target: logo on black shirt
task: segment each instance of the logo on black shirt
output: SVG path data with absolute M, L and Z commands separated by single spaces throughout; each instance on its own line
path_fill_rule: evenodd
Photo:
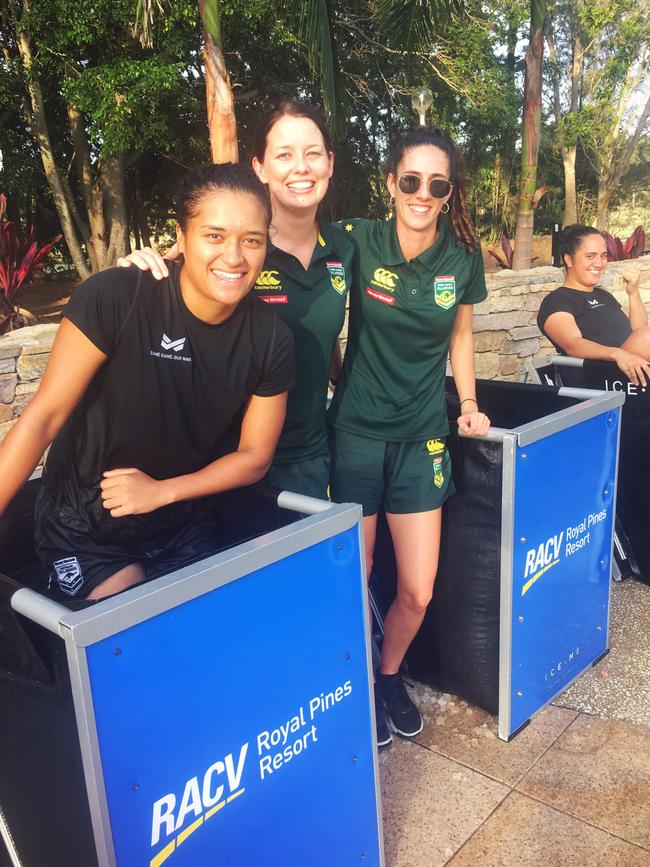
M 588 305 L 593 309 L 600 308 L 598 307 L 605 306 L 597 299 L 589 300 L 591 299 L 586 299 Z
M 168 335 L 163 332 L 162 338 L 160 344 L 164 352 L 156 350 L 150 350 L 149 354 L 154 357 L 159 358 L 185 362 L 192 362 L 191 356 L 187 356 L 182 353 L 185 347 L 186 342 L 186 338 L 171 339 Z
M 187 338 L 182 338 L 173 340 L 164 333 L 163 334 L 161 342 L 161 347 L 165 350 L 171 350 L 174 352 L 179 352 L 183 350 Z

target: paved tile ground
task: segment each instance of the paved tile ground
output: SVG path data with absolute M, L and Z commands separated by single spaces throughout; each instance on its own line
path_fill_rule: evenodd
M 650 585 L 628 579 L 620 584 L 614 584 L 612 590 L 610 621 L 610 653 L 572 685 L 555 703 L 589 713 L 602 715 L 612 719 L 618 719 L 650 725 Z
M 413 691 L 426 721 L 422 733 L 412 742 L 398 740 L 380 755 L 386 867 L 538 867 L 650 867 L 650 587 L 630 580 L 613 588 L 610 654 L 540 714 L 510 744 L 498 740 L 495 718 L 459 699 L 416 684 Z

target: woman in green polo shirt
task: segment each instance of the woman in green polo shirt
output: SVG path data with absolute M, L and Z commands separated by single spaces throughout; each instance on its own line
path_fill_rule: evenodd
M 343 326 L 347 296 L 351 285 L 355 244 L 341 228 L 318 221 L 317 210 L 328 189 L 334 162 L 330 135 L 320 113 L 307 103 L 288 100 L 264 113 L 256 129 L 253 151 L 253 168 L 269 189 L 273 213 L 265 265 L 252 291 L 275 309 L 293 332 L 296 355 L 296 384 L 289 394 L 285 423 L 270 471 L 265 481 L 275 487 L 327 499 L 330 462 L 325 414 L 330 369 L 338 373 L 340 362 L 337 338 Z M 134 264 L 143 269 L 151 268 L 153 274 L 160 279 L 168 273 L 162 256 L 147 247 L 119 260 L 118 264 Z
M 422 730 L 422 717 L 409 697 L 399 673 L 402 660 L 420 626 L 433 591 L 439 553 L 442 505 L 453 491 L 450 461 L 445 441 L 448 431 L 445 394 L 445 370 L 448 353 L 462 409 L 457 425 L 467 435 L 484 435 L 490 423 L 476 403 L 471 306 L 487 297 L 481 253 L 466 205 L 462 156 L 447 134 L 437 129 L 420 128 L 407 133 L 389 157 L 387 183 L 395 216 L 387 222 L 352 220 L 341 223 L 358 247 L 358 271 L 350 303 L 350 325 L 343 369 L 329 413 L 332 465 L 331 488 L 332 500 L 360 502 L 363 506 L 367 568 L 372 568 L 378 511 L 384 508 L 396 555 L 398 577 L 396 597 L 385 618 L 381 665 L 376 690 L 378 743 L 390 743 L 390 729 L 409 738 Z

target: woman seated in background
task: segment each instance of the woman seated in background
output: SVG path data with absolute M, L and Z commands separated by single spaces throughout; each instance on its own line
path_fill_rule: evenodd
M 74 292 L 63 317 L 40 389 L 0 447 L 0 514 L 29 475 L 53 439 L 35 509 L 35 548 L 49 576 L 49 590 L 60 598 L 101 598 L 214 551 L 218 531 L 206 496 L 256 482 L 268 471 L 284 420 L 287 390 L 293 385 L 293 343 L 291 334 L 269 306 L 250 294 L 264 263 L 271 208 L 266 190 L 250 168 L 226 163 L 195 172 L 185 180 L 177 210 L 177 241 L 185 259 L 160 282 L 133 269 L 110 269 L 93 276 Z M 243 414 L 239 444 L 232 452 L 222 455 L 221 437 L 238 414 Z
M 650 331 L 647 313 L 639 292 L 640 272 L 635 269 L 620 271 L 628 296 L 629 307 L 627 315 L 616 299 L 598 284 L 607 266 L 607 247 L 604 237 L 597 229 L 578 224 L 565 227 L 560 237 L 560 251 L 566 274 L 563 286 L 551 292 L 541 303 L 537 319 L 538 326 L 560 354 L 594 360 L 614 361 L 620 369 L 634 384 L 644 386 L 650 379 Z

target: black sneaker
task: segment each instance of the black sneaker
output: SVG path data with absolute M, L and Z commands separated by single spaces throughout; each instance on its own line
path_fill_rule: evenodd
M 380 689 L 376 682 L 374 686 L 375 708 L 377 745 L 380 748 L 387 746 L 392 742 L 392 737 L 386 716 L 386 712 Z
M 386 707 L 389 727 L 396 733 L 404 737 L 413 737 L 422 731 L 423 725 L 422 716 L 408 694 L 402 678 L 400 674 L 387 675 L 379 673 L 378 677 L 381 691 Z

